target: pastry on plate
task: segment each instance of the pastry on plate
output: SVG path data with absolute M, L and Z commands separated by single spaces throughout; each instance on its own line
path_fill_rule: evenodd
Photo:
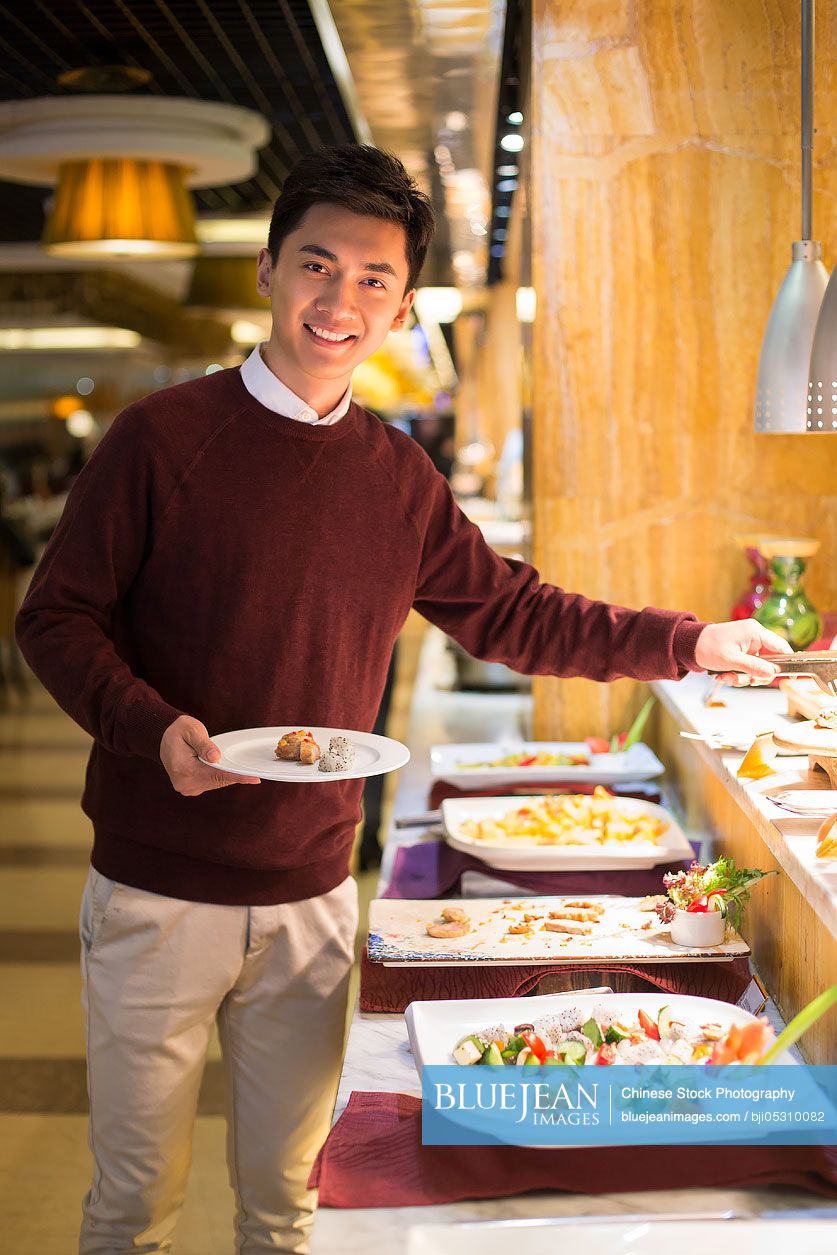
M 320 757 L 321 751 L 311 732 L 303 730 L 298 730 L 283 735 L 279 741 L 274 752 L 276 757 L 282 760 L 293 761 L 301 761 L 305 763 L 312 763 Z M 303 757 L 303 747 L 305 747 L 305 757 Z

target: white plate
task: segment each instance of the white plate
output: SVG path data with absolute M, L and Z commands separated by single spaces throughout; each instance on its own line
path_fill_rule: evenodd
M 547 1015 L 558 1014 L 576 1005 L 587 1019 L 595 1006 L 603 1003 L 615 1009 L 620 1020 L 634 1020 L 641 1008 L 656 1021 L 662 1007 L 669 1006 L 674 1015 L 697 1023 L 711 1021 L 720 1024 L 725 1030 L 733 1024 L 744 1026 L 756 1018 L 746 1011 L 723 1001 L 690 996 L 659 993 L 596 994 L 586 990 L 564 994 L 542 995 L 524 998 L 427 1001 L 412 1002 L 406 1009 L 405 1019 L 414 1062 L 419 1075 L 426 1065 L 454 1065 L 452 1048 L 464 1035 L 495 1025 L 511 1028 L 524 1019 L 531 1023 Z M 777 1062 L 793 1065 L 793 1059 L 787 1051 Z
M 610 870 L 626 868 L 642 869 L 693 858 L 694 852 L 685 835 L 671 814 L 657 804 L 629 798 L 615 798 L 616 805 L 629 816 L 648 815 L 665 821 L 667 826 L 657 842 L 613 842 L 603 845 L 537 845 L 524 838 L 510 839 L 508 844 L 497 845 L 463 834 L 462 825 L 467 820 L 498 819 L 510 811 L 543 799 L 519 797 L 493 797 L 489 798 L 453 798 L 442 801 L 442 816 L 446 839 L 452 847 L 476 857 L 489 866 L 503 870 L 538 870 L 547 871 Z
M 554 1255 L 558 1252 L 595 1251 L 607 1255 L 703 1255 L 708 1251 L 734 1249 L 737 1255 L 772 1255 L 776 1252 L 799 1252 L 803 1255 L 832 1255 L 835 1242 L 835 1219 L 826 1219 L 774 1216 L 770 1218 L 710 1219 L 690 1215 L 672 1218 L 645 1215 L 610 1217 L 572 1217 L 454 1224 L 423 1224 L 409 1228 L 406 1255 L 508 1255 L 516 1249 L 528 1255 Z
M 664 766 L 649 747 L 642 743 L 635 744 L 627 751 L 610 754 L 591 754 L 585 742 L 550 742 L 503 741 L 491 743 L 468 743 L 437 745 L 430 747 L 431 775 L 461 787 L 520 785 L 532 780 L 545 779 L 592 784 L 609 784 L 647 780 L 663 774 Z M 587 765 L 562 767 L 506 767 L 462 768 L 462 763 L 491 761 L 517 753 L 535 753 L 539 752 L 572 756 L 584 754 L 589 760 Z
M 410 760 L 410 753 L 406 746 L 390 738 L 370 733 L 337 728 L 312 727 L 305 729 L 311 731 L 323 752 L 327 751 L 330 739 L 335 736 L 345 737 L 355 749 L 356 759 L 350 770 L 339 772 L 321 772 L 316 764 L 308 765 L 276 759 L 274 750 L 282 735 L 299 729 L 299 724 L 241 730 L 214 735 L 211 739 L 221 752 L 221 760 L 206 765 L 235 775 L 256 776 L 268 780 L 297 783 L 318 783 L 367 777 L 391 772 L 404 766 Z
M 775 805 L 793 814 L 803 817 L 823 819 L 829 817 L 837 812 L 837 790 L 820 789 L 796 790 L 780 790 L 773 792 L 765 791 L 764 795 Z

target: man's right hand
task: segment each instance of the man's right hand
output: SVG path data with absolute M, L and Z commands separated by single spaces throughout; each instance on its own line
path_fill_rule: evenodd
M 239 776 L 211 768 L 198 760 L 203 757 L 213 763 L 221 757 L 220 750 L 213 744 L 205 727 L 199 720 L 182 714 L 165 730 L 160 745 L 160 759 L 169 776 L 175 790 L 183 796 L 194 797 L 212 790 L 240 784 L 260 784 L 259 778 Z

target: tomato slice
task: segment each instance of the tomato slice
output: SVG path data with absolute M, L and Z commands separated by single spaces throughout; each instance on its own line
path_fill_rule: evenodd
M 638 1018 L 639 1024 L 648 1038 L 658 1041 L 660 1040 L 660 1034 L 658 1026 L 654 1021 L 644 1010 L 640 1009 L 638 1013 Z
M 604 1043 L 600 1048 L 595 1059 L 595 1064 L 606 1065 L 612 1065 L 616 1063 L 616 1045 L 612 1043 Z
M 588 737 L 584 740 L 592 754 L 601 754 L 610 752 L 610 742 L 604 738 L 598 737 Z
M 523 1033 L 522 1036 L 525 1042 L 541 1064 L 545 1058 L 547 1053 L 546 1045 L 538 1035 L 531 1033 Z

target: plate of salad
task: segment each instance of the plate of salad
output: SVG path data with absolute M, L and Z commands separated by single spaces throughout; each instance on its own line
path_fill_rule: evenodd
M 529 1062 L 543 1066 L 688 1065 L 758 1061 L 773 1046 L 775 1033 L 767 1021 L 727 1002 L 691 996 L 656 993 L 607 994 L 578 992 L 520 998 L 414 1002 L 406 1008 L 405 1019 L 417 1072 L 429 1065 L 496 1066 L 525 1066 Z M 785 1053 L 774 1062 L 794 1063 L 792 1055 Z
M 432 746 L 430 755 L 431 775 L 459 787 L 516 786 L 539 780 L 596 785 L 648 780 L 664 774 L 664 766 L 648 746 L 639 742 L 622 751 L 592 752 L 587 742 L 563 742 L 506 741 L 490 743 L 463 743 Z
M 462 788 L 524 785 L 537 779 L 594 785 L 645 781 L 663 774 L 664 767 L 652 750 L 640 740 L 654 701 L 652 696 L 645 704 L 629 729 L 609 738 L 591 736 L 582 741 L 508 741 L 489 743 L 463 743 L 432 746 L 430 755 L 432 776 Z

